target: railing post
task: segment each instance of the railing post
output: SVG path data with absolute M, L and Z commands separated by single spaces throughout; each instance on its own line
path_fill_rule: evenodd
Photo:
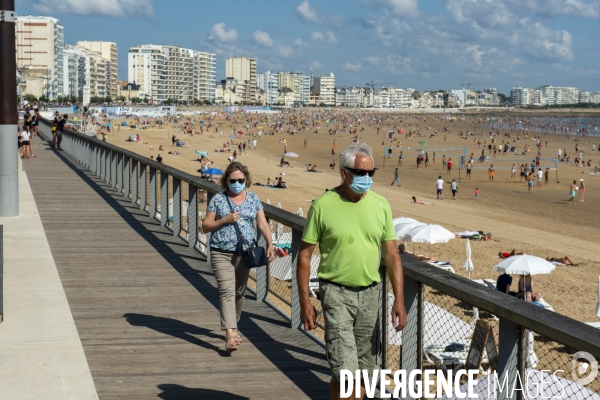
M 131 190 L 131 197 L 132 203 L 137 204 L 138 198 L 138 161 L 136 160 L 131 160 L 131 181 L 130 183 L 131 187 L 130 192 Z
M 117 188 L 117 164 L 118 166 L 117 157 L 117 153 L 114 151 L 110 151 L 111 162 L 110 167 L 110 183 L 113 188 Z
M 147 167 L 144 163 L 140 162 L 139 165 L 140 170 L 139 193 L 140 205 L 140 209 L 145 211 L 146 207 L 147 197 L 147 188 L 146 184 L 147 180 Z
M 127 200 L 130 196 L 131 186 L 130 188 L 131 178 L 131 157 L 123 155 L 123 160 L 123 192 L 124 195 Z
M 402 331 L 402 347 L 400 368 L 407 371 L 420 370 L 422 365 L 423 349 L 422 345 L 423 299 L 423 284 L 406 275 L 404 277 L 404 298 L 405 306 L 408 315 L 406 327 Z M 390 329 L 387 314 L 386 316 L 386 330 Z M 384 346 L 389 345 L 384 342 Z
M 299 296 L 298 283 L 296 278 L 298 258 L 302 235 L 302 231 L 296 229 L 292 229 L 291 258 L 292 256 L 292 286 L 291 301 L 292 305 L 291 312 L 291 329 L 297 329 L 301 327 L 301 313 Z
M 181 179 L 174 177 L 172 178 L 173 192 L 173 236 L 179 236 L 181 229 L 181 205 L 182 201 L 181 190 Z
M 268 277 L 269 273 L 270 263 L 265 267 L 256 269 L 256 301 L 263 302 L 267 300 L 268 296 Z M 266 246 L 266 239 L 260 230 L 258 230 L 258 241 L 260 246 Z M 292 283 L 295 279 L 295 276 L 292 276 Z M 269 219 L 267 217 L 267 223 L 269 223 Z
M 167 226 L 169 217 L 168 214 L 168 175 L 160 170 L 160 189 L 161 201 L 160 205 L 161 213 L 160 211 L 161 219 L 161 226 Z
M 512 389 L 515 385 L 518 378 L 518 372 L 521 378 L 521 382 L 525 382 L 524 371 L 524 361 L 527 357 L 527 351 L 523 351 L 523 337 L 526 330 L 522 328 L 514 322 L 500 317 L 499 326 L 499 334 L 498 369 L 499 382 L 504 384 L 506 378 L 506 384 L 501 390 L 497 399 L 502 400 L 515 400 L 512 396 Z M 523 399 L 523 392 L 520 390 L 516 390 L 517 400 Z
M 198 188 L 192 184 L 188 184 L 188 213 L 187 217 L 188 223 L 187 229 L 188 235 L 188 244 L 190 248 L 194 248 L 196 244 L 198 235 Z
M 149 172 L 149 214 L 151 218 L 155 218 L 157 209 L 157 202 L 156 195 L 157 189 L 156 170 L 154 167 L 150 167 Z
M 117 171 L 116 169 L 117 175 L 116 188 L 119 194 L 123 192 L 123 156 L 121 153 L 117 153 Z
M 388 357 L 388 328 L 387 319 L 390 314 L 388 295 L 389 291 L 388 286 L 388 275 L 385 267 L 381 282 L 381 303 L 380 322 L 379 320 L 380 327 L 382 348 L 381 357 L 381 365 L 383 369 L 386 369 L 388 364 L 387 355 Z

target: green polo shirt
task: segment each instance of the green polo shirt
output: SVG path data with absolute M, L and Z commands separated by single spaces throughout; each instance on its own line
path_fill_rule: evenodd
M 367 286 L 380 281 L 379 269 L 381 257 L 380 245 L 385 241 L 396 240 L 396 236 L 392 221 L 392 213 L 388 201 L 382 196 L 370 191 L 359 202 L 355 203 L 345 200 L 334 189 L 324 194 L 314 201 L 309 211 L 305 228 L 302 239 L 306 243 L 319 245 L 321 257 L 318 273 L 319 278 L 352 287 L 358 287 Z

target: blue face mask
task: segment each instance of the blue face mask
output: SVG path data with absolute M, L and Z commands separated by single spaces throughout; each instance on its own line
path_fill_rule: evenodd
M 245 188 L 245 184 L 237 182 L 232 183 L 228 183 L 228 186 L 230 191 L 237 195 L 238 194 L 242 192 Z
M 358 194 L 362 194 L 369 190 L 372 184 L 373 183 L 372 178 L 367 175 L 363 176 L 358 176 L 354 175 L 352 183 L 349 186 L 352 191 Z

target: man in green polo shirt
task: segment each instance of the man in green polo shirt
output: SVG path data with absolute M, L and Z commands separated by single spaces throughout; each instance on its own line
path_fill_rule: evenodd
M 341 184 L 315 200 L 309 211 L 300 249 L 297 272 L 301 309 L 301 320 L 306 330 L 315 329 L 315 313 L 309 299 L 310 259 L 318 244 L 321 257 L 318 274 L 320 285 L 320 294 L 325 321 L 325 336 L 327 356 L 332 372 L 330 387 L 330 399 L 340 399 L 340 371 L 345 368 L 353 372 L 358 369 L 377 370 L 377 331 L 379 312 L 380 272 L 381 248 L 383 252 L 395 299 L 391 312 L 392 322 L 398 332 L 406 325 L 407 316 L 404 305 L 402 265 L 397 250 L 390 206 L 385 198 L 369 190 L 375 170 L 371 148 L 365 144 L 352 144 L 344 151 L 340 163 Z M 351 398 L 356 398 L 356 393 L 352 393 Z M 355 392 L 363 389 L 355 388 Z

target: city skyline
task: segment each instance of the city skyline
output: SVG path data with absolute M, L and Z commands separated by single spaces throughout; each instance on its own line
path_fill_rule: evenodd
M 543 85 L 574 86 L 591 91 L 600 91 L 600 53 L 594 48 L 600 33 L 597 21 L 600 15 L 600 2 L 596 0 L 570 2 L 566 5 L 556 1 L 545 2 L 534 0 L 521 3 L 511 0 L 499 4 L 482 1 L 448 0 L 443 1 L 407 0 L 355 0 L 274 2 L 262 0 L 251 2 L 232 2 L 233 9 L 226 13 L 219 11 L 223 4 L 178 2 L 176 6 L 149 0 L 117 0 L 85 6 L 73 1 L 33 0 L 18 2 L 17 13 L 22 15 L 43 13 L 59 19 L 65 30 L 65 43 L 98 39 L 117 42 L 119 50 L 119 79 L 127 79 L 127 49 L 142 44 L 171 44 L 217 55 L 216 80 L 225 79 L 225 59 L 232 56 L 246 56 L 256 59 L 258 71 L 300 71 L 317 76 L 335 72 L 338 86 L 363 86 L 372 80 L 398 87 L 412 87 L 420 91 L 458 88 L 462 82 L 486 82 L 471 89 L 478 91 L 490 86 L 507 95 L 513 86 L 537 87 Z

